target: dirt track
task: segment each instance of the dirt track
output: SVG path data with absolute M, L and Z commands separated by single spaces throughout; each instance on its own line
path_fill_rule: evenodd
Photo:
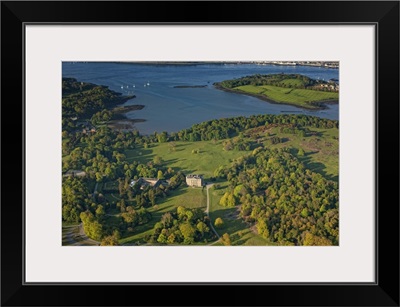
M 98 246 L 100 243 L 87 237 L 84 232 L 82 223 L 78 225 L 68 226 L 63 226 L 62 229 L 62 245 L 65 246 Z

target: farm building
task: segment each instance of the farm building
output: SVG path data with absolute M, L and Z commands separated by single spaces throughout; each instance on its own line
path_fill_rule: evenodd
M 155 188 L 159 186 L 161 183 L 161 181 L 159 179 L 155 178 L 140 178 L 137 180 L 132 180 L 130 184 L 131 187 L 133 187 L 136 183 L 139 184 L 141 189 L 143 189 L 148 186 Z

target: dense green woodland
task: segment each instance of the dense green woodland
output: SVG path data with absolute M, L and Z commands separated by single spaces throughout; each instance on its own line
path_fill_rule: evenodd
M 79 82 L 73 78 L 62 78 L 62 123 L 63 131 L 72 131 L 77 128 L 77 124 L 79 121 L 90 120 L 91 118 L 93 124 L 104 121 L 108 121 L 112 118 L 113 114 L 109 109 L 130 99 L 134 98 L 134 96 L 124 96 L 120 93 L 115 92 L 109 89 L 105 86 L 99 86 L 91 83 Z
M 210 240 L 215 239 L 215 235 L 212 234 L 209 227 L 209 219 L 201 209 L 191 209 L 180 206 L 171 212 L 168 212 L 163 215 L 160 221 L 155 224 L 154 228 L 154 232 L 148 240 L 149 243 L 174 244 L 193 244 L 199 242 L 204 242 L 206 243 Z
M 240 206 L 240 215 L 246 222 L 255 223 L 258 233 L 272 242 L 277 242 L 282 245 L 338 245 L 338 223 L 339 219 L 338 210 L 338 184 L 332 181 L 328 181 L 319 174 L 314 173 L 304 167 L 295 157 L 285 150 L 271 150 L 263 148 L 257 148 L 250 155 L 246 155 L 236 160 L 229 166 L 218 171 L 217 175 L 223 178 L 227 178 L 230 184 L 230 190 L 224 194 L 220 201 L 221 206 Z
M 237 208 L 240 217 L 246 224 L 269 242 L 280 245 L 338 245 L 339 239 L 338 184 L 305 167 L 299 158 L 305 154 L 300 147 L 297 152 L 284 148 L 274 148 L 270 146 L 286 141 L 275 135 L 269 135 L 265 143 L 257 142 L 253 136 L 255 130 L 275 128 L 284 133 L 306 139 L 312 133 L 311 128 L 338 129 L 338 121 L 302 115 L 260 115 L 214 120 L 194 125 L 190 128 L 171 134 L 164 132 L 143 136 L 137 131 L 125 132 L 111 129 L 106 125 L 108 118 L 97 118 L 106 113 L 108 104 L 117 102 L 121 97 L 104 87 L 78 82 L 74 79 L 63 80 L 63 119 L 74 117 L 82 118 L 95 117 L 94 123 L 101 121 L 94 133 L 85 133 L 68 125 L 62 127 L 62 169 L 63 173 L 62 196 L 62 218 L 65 225 L 82 223 L 86 235 L 104 245 L 118 245 L 121 239 L 135 233 L 140 229 L 148 230 L 136 244 L 206 244 L 218 239 L 211 230 L 213 223 L 202 209 L 194 208 L 188 203 L 172 208 L 160 215 L 154 215 L 151 211 L 185 185 L 185 171 L 171 167 L 164 156 L 154 156 L 151 161 L 144 162 L 139 159 L 128 158 L 127 153 L 138 148 L 146 149 L 155 147 L 162 143 L 168 143 L 171 151 L 176 150 L 176 144 L 182 142 L 221 141 L 223 145 L 219 150 L 243 152 L 239 158 L 229 161 L 214 170 L 214 176 L 205 180 L 220 182 L 228 182 L 228 187 L 218 201 L 220 206 Z M 157 187 L 140 187 L 137 183 L 131 186 L 131 181 L 141 177 L 159 178 L 164 181 Z M 85 176 L 66 176 L 68 170 L 80 170 L 85 172 Z M 228 233 L 220 241 L 226 245 L 230 244 Z M 186 159 L 199 159 L 195 154 Z

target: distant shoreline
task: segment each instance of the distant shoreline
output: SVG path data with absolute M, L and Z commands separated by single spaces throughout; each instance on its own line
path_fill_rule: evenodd
M 179 66 L 186 65 L 190 66 L 203 65 L 260 65 L 283 66 L 288 66 L 317 67 L 329 69 L 337 69 L 340 67 L 336 67 L 320 65 L 300 63 L 294 64 L 296 65 L 291 64 L 281 63 L 274 63 L 254 62 L 248 62 L 226 61 L 216 61 L 218 62 L 210 61 L 197 61 L 199 62 L 193 61 L 184 62 L 178 61 L 168 61 L 164 62 L 156 61 L 146 61 L 130 62 L 132 61 L 121 62 L 108 62 L 106 63 L 125 64 L 151 65 Z M 88 63 L 101 63 L 103 62 L 94 61 L 92 62 L 85 62 Z

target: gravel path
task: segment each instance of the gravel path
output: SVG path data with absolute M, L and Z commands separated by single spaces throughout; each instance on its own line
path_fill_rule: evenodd
M 84 232 L 82 222 L 81 224 L 72 226 L 67 226 L 63 227 L 63 236 L 62 245 L 65 246 L 99 246 L 100 244 L 99 242 L 88 238 Z
M 210 220 L 210 226 L 212 230 L 216 235 L 219 239 L 220 238 L 219 234 L 216 231 L 212 224 L 212 222 L 209 215 L 210 200 L 209 193 L 209 188 L 213 186 L 213 184 L 208 184 L 206 185 L 207 195 L 207 204 L 206 213 L 208 217 Z

